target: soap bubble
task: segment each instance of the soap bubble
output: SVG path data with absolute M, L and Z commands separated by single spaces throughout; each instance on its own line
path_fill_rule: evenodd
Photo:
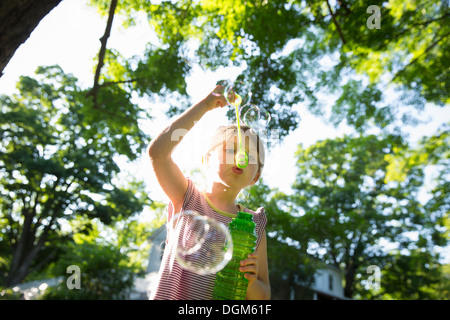
M 240 117 L 241 121 L 252 129 L 254 133 L 261 133 L 265 129 L 266 129 L 271 119 L 271 114 L 263 108 L 257 106 L 253 104 L 248 104 L 250 105 L 245 105 L 240 108 Z
M 230 105 L 237 106 L 243 106 L 249 104 L 251 99 L 252 94 L 249 85 L 242 81 L 227 81 L 223 80 L 218 83 L 224 86 L 224 96 L 227 101 Z
M 232 239 L 228 228 L 223 224 L 209 217 L 201 215 L 193 211 L 185 211 L 174 216 L 169 227 L 171 232 L 172 244 L 174 247 L 174 256 L 178 263 L 184 268 L 197 274 L 214 274 L 221 270 L 231 259 L 233 250 Z

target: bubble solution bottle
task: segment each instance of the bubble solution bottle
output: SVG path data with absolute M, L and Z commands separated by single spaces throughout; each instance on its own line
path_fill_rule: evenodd
M 214 286 L 213 297 L 214 300 L 245 300 L 247 291 L 248 281 L 244 276 L 244 272 L 239 271 L 240 261 L 248 258 L 248 254 L 254 251 L 257 238 L 255 231 L 255 225 L 252 214 L 239 211 L 235 219 L 234 217 L 228 226 L 230 231 L 233 243 L 233 254 L 231 259 L 223 269 L 217 273 Z

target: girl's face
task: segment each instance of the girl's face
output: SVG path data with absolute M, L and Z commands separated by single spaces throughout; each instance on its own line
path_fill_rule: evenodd
M 209 152 L 208 160 L 206 164 L 208 171 L 209 180 L 213 182 L 221 182 L 226 186 L 241 189 L 256 182 L 259 177 L 259 163 L 256 138 L 252 137 L 243 141 L 243 146 L 248 154 L 249 160 L 249 164 L 243 169 L 238 168 L 235 160 L 235 156 L 239 150 L 239 143 L 237 134 L 233 134 L 225 141 L 218 145 Z

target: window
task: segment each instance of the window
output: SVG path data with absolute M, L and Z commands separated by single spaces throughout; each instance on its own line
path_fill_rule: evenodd
M 333 277 L 330 273 L 328 276 L 328 280 L 329 290 L 332 291 L 333 291 Z

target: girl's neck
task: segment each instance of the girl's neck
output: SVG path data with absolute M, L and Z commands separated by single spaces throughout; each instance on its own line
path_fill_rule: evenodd
M 238 207 L 235 202 L 239 191 L 238 192 L 228 187 L 221 184 L 214 183 L 213 185 L 208 188 L 204 193 L 208 198 L 218 209 L 231 213 L 237 213 Z

